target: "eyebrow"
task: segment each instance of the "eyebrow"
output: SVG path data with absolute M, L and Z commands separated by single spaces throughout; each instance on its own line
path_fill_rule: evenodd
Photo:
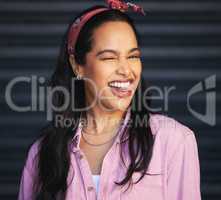
M 105 49 L 100 51 L 95 55 L 98 56 L 104 53 L 112 53 L 116 55 L 118 54 L 118 52 L 112 49 Z M 141 52 L 142 51 L 138 48 L 133 48 L 129 50 L 128 53 L 131 53 L 135 51 L 139 51 L 140 54 Z

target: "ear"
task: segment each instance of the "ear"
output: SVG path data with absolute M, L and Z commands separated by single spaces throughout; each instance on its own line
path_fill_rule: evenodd
M 71 65 L 73 71 L 76 76 L 79 75 L 83 76 L 83 67 L 79 64 L 77 64 L 75 60 L 75 56 L 74 55 L 70 55 L 69 57 L 69 61 Z

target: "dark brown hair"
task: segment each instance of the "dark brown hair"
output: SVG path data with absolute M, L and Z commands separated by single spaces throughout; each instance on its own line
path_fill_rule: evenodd
M 37 200 L 49 200 L 54 199 L 61 192 L 64 196 L 68 186 L 66 182 L 70 164 L 70 155 L 68 149 L 68 142 L 72 139 L 77 129 L 72 130 L 75 125 L 72 127 L 56 127 L 54 124 L 54 117 L 49 126 L 42 129 L 39 155 L 38 170 Z M 152 150 L 154 139 L 149 124 L 149 115 L 150 111 L 144 106 L 144 102 L 138 102 L 138 92 L 136 91 L 131 103 L 132 107 L 131 114 L 132 123 L 129 128 L 129 138 L 128 145 L 130 160 L 131 160 L 125 178 L 117 185 L 123 185 L 130 181 L 133 173 L 138 171 L 142 173 L 140 180 L 144 176 L 149 164 L 152 154 Z M 128 23 L 133 29 L 137 38 L 138 44 L 140 44 L 139 36 L 132 20 L 128 15 L 118 10 L 107 10 L 92 17 L 81 30 L 75 49 L 76 55 L 76 62 L 80 64 L 84 64 L 86 55 L 92 48 L 93 31 L 102 24 L 109 21 L 122 21 Z M 51 78 L 50 86 L 54 87 L 59 86 L 65 87 L 69 91 L 71 91 L 71 81 L 75 76 L 69 62 L 69 57 L 67 49 L 67 37 L 68 31 L 73 22 L 72 20 L 64 37 L 63 43 L 61 47 L 56 69 Z M 82 108 L 85 106 L 84 83 L 82 80 L 73 82 L 75 83 L 75 89 L 73 99 L 75 108 Z M 80 112 L 75 111 L 69 106 L 66 110 L 60 113 L 65 117 L 70 117 L 75 119 L 74 122 L 77 122 L 80 117 Z M 53 104 L 57 106 L 64 104 L 64 94 L 57 92 L 53 100 Z M 138 115 L 142 119 L 146 119 L 147 123 L 144 123 L 138 126 L 135 119 Z M 91 10 L 104 7 L 105 6 L 95 6 L 83 12 L 78 16 L 75 19 L 87 12 Z M 146 87 L 145 87 L 143 78 L 141 78 L 141 92 L 143 92 Z M 146 104 L 150 106 L 150 100 L 147 100 Z M 138 109 L 138 104 L 141 103 L 141 108 Z M 53 115 L 55 117 L 58 112 L 54 112 Z M 133 148 L 135 143 L 136 149 Z M 121 155 L 122 161 L 123 159 L 123 155 Z M 126 145 L 123 142 L 122 145 Z

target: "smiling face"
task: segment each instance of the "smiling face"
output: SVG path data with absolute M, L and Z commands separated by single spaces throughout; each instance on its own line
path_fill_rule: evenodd
M 142 69 L 141 58 L 140 60 L 141 53 L 139 49 L 135 33 L 130 25 L 125 22 L 106 22 L 100 26 L 94 31 L 93 35 L 92 50 L 86 54 L 86 62 L 84 66 L 78 65 L 75 71 L 90 81 L 85 81 L 85 87 L 86 101 L 89 106 L 96 102 L 96 104 L 101 108 L 109 111 L 124 110 L 129 106 L 139 82 Z

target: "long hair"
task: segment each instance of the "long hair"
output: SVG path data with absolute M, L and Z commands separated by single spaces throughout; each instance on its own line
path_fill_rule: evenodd
M 41 139 L 38 157 L 38 176 L 36 186 L 37 200 L 54 200 L 59 193 L 65 195 L 68 186 L 66 182 L 70 164 L 70 156 L 68 148 L 68 144 L 76 132 L 76 124 L 69 127 L 55 126 L 55 116 L 59 114 L 66 118 L 74 119 L 73 122 L 78 123 L 81 112 L 73 110 L 70 104 L 64 111 L 57 111 L 53 113 L 53 120 L 48 126 L 42 129 L 40 137 Z M 129 140 L 128 145 L 130 161 L 125 178 L 116 184 L 123 185 L 131 181 L 131 179 L 133 172 L 138 171 L 142 173 L 140 180 L 143 178 L 147 169 L 152 155 L 152 151 L 154 140 L 149 124 L 149 117 L 150 111 L 144 106 L 144 102 L 139 100 L 139 95 L 142 95 L 145 88 L 143 78 L 141 78 L 141 94 L 139 94 L 137 89 L 131 102 L 132 107 L 131 112 L 131 119 L 132 123 L 129 129 Z M 120 21 L 128 23 L 132 27 L 137 38 L 138 44 L 140 43 L 139 36 L 132 20 L 128 15 L 118 10 L 108 10 L 97 14 L 90 19 L 81 30 L 75 49 L 76 54 L 75 57 L 77 63 L 84 64 L 86 60 L 86 54 L 91 50 L 93 41 L 93 31 L 102 24 L 109 21 Z M 73 21 L 71 21 L 67 31 L 64 36 L 64 39 L 60 51 L 55 71 L 52 76 L 49 85 L 53 88 L 59 86 L 66 88 L 71 93 L 72 82 L 71 80 L 76 77 L 69 62 L 69 57 L 67 49 L 67 39 L 68 31 Z M 71 97 L 75 108 L 85 108 L 84 80 L 78 80 L 74 82 L 74 93 Z M 53 106 L 61 106 L 64 102 L 64 94 L 58 91 L 57 91 L 53 97 Z M 91 10 L 104 7 L 105 6 L 95 6 L 79 14 L 74 20 L 85 13 Z M 135 117 L 142 119 L 146 119 L 146 123 L 141 124 L 137 126 Z M 150 100 L 147 100 L 146 105 L 150 106 Z M 134 148 L 134 144 L 136 145 L 136 149 Z

